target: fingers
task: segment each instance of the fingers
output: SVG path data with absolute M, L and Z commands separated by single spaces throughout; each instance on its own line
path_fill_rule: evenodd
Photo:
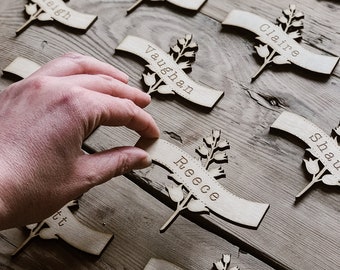
M 60 83 L 60 79 L 56 78 L 55 77 L 54 84 L 60 88 L 63 86 L 67 88 L 71 87 L 75 85 L 94 91 L 109 95 L 132 100 L 134 103 L 143 108 L 147 106 L 151 100 L 151 96 L 138 89 L 106 75 L 71 75 L 73 76 L 63 77 L 63 84 Z M 70 90 L 66 89 L 64 90 Z
M 116 176 L 121 175 L 130 171 L 134 169 L 141 169 L 150 166 L 152 161 L 148 153 L 141 149 L 136 147 L 120 147 L 93 154 L 87 155 L 83 155 L 79 157 L 76 165 L 79 171 L 78 173 L 82 182 L 80 184 L 84 186 L 87 189 L 111 179 Z
M 36 76 L 40 75 L 45 76 L 53 76 L 60 77 L 78 74 L 101 74 L 109 76 L 121 81 L 124 83 L 127 83 L 128 77 L 125 73 L 117 69 L 111 65 L 107 63 L 102 62 L 94 58 L 89 56 L 85 56 L 77 53 L 68 53 L 47 63 L 41 68 L 31 75 Z
M 87 96 L 88 100 L 83 103 L 84 105 L 83 110 L 88 119 L 93 120 L 93 123 L 90 122 L 88 126 L 96 127 L 100 125 L 117 126 L 124 126 L 135 131 L 143 137 L 152 138 L 158 138 L 160 134 L 158 127 L 151 115 L 138 106 L 129 99 L 125 99 L 103 95 L 99 93 L 90 91 Z M 88 131 L 92 133 L 92 130 Z

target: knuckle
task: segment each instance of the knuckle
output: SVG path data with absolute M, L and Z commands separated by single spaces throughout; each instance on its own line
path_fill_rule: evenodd
M 34 91 L 41 90 L 45 88 L 49 82 L 49 78 L 46 76 L 33 76 L 35 77 L 28 78 L 27 81 L 27 87 L 28 89 L 32 89 Z

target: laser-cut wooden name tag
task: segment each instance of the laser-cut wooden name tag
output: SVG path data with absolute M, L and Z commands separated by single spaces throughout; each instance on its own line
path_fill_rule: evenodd
M 21 78 L 26 78 L 29 76 L 41 67 L 41 66 L 34 62 L 28 59 L 21 57 L 17 57 L 16 59 L 11 62 L 8 66 L 3 69 L 3 72 L 13 74 L 20 77 Z
M 185 9 L 192 10 L 197 10 L 208 0 L 188 0 L 182 1 L 184 0 L 137 0 L 127 11 L 128 14 L 132 12 L 134 10 L 140 5 L 144 2 L 150 1 L 153 2 L 157 2 L 166 1 L 170 3 Z
M 177 44 L 171 48 L 170 55 L 166 53 L 160 48 L 148 41 L 138 37 L 132 36 L 128 36 L 120 43 L 116 49 L 117 50 L 129 52 L 142 58 L 149 63 L 145 67 L 151 71 L 143 75 L 144 82 L 149 88 L 148 93 L 157 92 L 163 94 L 173 94 L 175 93 L 192 102 L 205 107 L 213 107 L 219 99 L 223 96 L 224 92 L 202 86 L 191 80 L 183 70 L 187 71 L 191 69 L 191 63 L 194 59 L 197 48 L 197 44 L 192 41 L 192 35 L 186 35 L 185 37 L 178 40 Z
M 336 186 L 340 186 L 340 148 L 337 140 L 340 138 L 340 128 L 338 127 L 333 130 L 333 136 L 328 135 L 314 124 L 301 116 L 288 112 L 283 112 L 272 125 L 271 128 L 281 130 L 289 133 L 295 136 L 307 144 L 309 148 L 305 149 L 310 153 L 313 158 L 303 159 L 307 170 L 312 176 L 312 181 L 295 197 L 298 198 L 301 196 L 313 185 L 318 182 L 322 182 L 327 185 Z
M 97 16 L 89 14 L 80 13 L 66 6 L 66 4 L 61 0 L 31 0 L 32 3 L 25 5 L 25 12 L 30 16 L 26 23 L 19 28 L 16 32 L 17 36 L 28 27 L 32 22 L 36 20 L 41 21 L 51 21 L 55 20 L 61 23 L 70 27 L 82 30 L 87 30 L 97 18 Z
M 92 230 L 79 222 L 72 213 L 69 208 L 78 205 L 77 201 L 72 201 L 66 205 L 50 217 L 39 223 L 28 225 L 27 228 L 30 229 L 30 233 L 28 237 L 16 251 L 12 255 L 14 256 L 18 254 L 32 238 L 38 236 L 44 239 L 61 239 L 72 246 L 82 251 L 95 255 L 100 255 L 103 250 L 112 238 L 113 235 Z
M 275 25 L 259 16 L 245 11 L 237 10 L 232 10 L 221 24 L 240 27 L 249 30 L 257 35 L 256 39 L 262 43 L 255 47 L 256 51 L 259 56 L 265 60 L 256 74 L 252 77 L 252 81 L 256 79 L 267 65 L 274 63 L 275 64 L 290 64 L 292 63 L 308 70 L 324 74 L 331 74 L 340 58 L 338 57 L 320 55 L 310 52 L 297 43 L 296 40 L 301 39 L 301 34 L 300 30 L 303 26 L 302 20 L 304 16 L 302 12 L 296 10 L 295 5 L 290 5 L 288 9 L 283 10 L 283 15 L 277 19 L 279 25 Z
M 211 167 L 212 164 L 220 163 L 226 163 L 228 159 L 225 150 L 229 149 L 229 143 L 224 140 L 220 140 L 221 131 L 214 130 L 211 135 L 204 138 L 204 144 L 197 148 L 196 151 L 201 158 L 201 162 L 191 156 L 176 146 L 164 140 L 160 139 L 153 140 L 147 139 L 140 139 L 136 146 L 146 150 L 150 155 L 153 161 L 163 166 L 171 172 L 169 178 L 175 181 L 178 185 L 167 187 L 170 198 L 177 204 L 177 208 L 173 214 L 159 230 L 163 233 L 183 210 L 188 210 L 192 212 L 209 213 L 210 211 L 218 216 L 234 222 L 240 224 L 251 227 L 257 227 L 268 209 L 269 205 L 260 203 L 253 202 L 237 197 L 222 186 L 217 180 L 226 176 L 222 167 Z M 205 165 L 202 164 L 203 160 L 205 160 Z

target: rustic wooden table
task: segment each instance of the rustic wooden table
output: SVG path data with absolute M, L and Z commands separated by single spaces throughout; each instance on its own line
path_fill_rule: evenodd
M 143 269 L 151 257 L 167 260 L 185 269 L 212 269 L 214 263 L 227 253 L 232 255 L 231 267 L 237 265 L 242 269 L 340 269 L 340 187 L 331 188 L 321 184 L 315 185 L 300 201 L 295 201 L 295 196 L 310 180 L 303 167 L 304 149 L 296 142 L 269 132 L 269 128 L 282 111 L 287 110 L 305 117 L 328 133 L 339 124 L 340 84 L 340 66 L 338 65 L 330 76 L 316 74 L 292 65 L 267 68 L 253 84 L 250 79 L 261 63 L 254 53 L 255 35 L 244 30 L 222 26 L 221 22 L 232 9 L 240 9 L 255 13 L 273 22 L 292 1 L 262 1 L 210 0 L 196 13 L 185 12 L 168 3 L 143 4 L 127 17 L 125 12 L 133 0 L 115 1 L 84 0 L 70 1 L 66 4 L 79 11 L 98 15 L 98 19 L 84 35 L 56 23 L 35 23 L 16 38 L 15 32 L 25 21 L 23 10 L 27 0 L 2 0 L 0 7 L 0 70 L 4 68 L 18 55 L 42 64 L 68 51 L 75 51 L 93 56 L 125 71 L 130 77 L 130 84 L 142 88 L 141 75 L 144 69 L 143 63 L 130 56 L 115 53 L 115 49 L 126 35 L 136 35 L 152 42 L 166 51 L 183 35 L 191 32 L 200 46 L 190 77 L 197 82 L 224 91 L 224 96 L 211 111 L 202 110 L 178 97 L 153 96 L 152 103 L 147 109 L 155 118 L 162 132 L 162 137 L 195 156 L 195 149 L 213 129 L 220 129 L 230 143 L 229 162 L 225 167 L 227 177 L 220 182 L 233 193 L 245 199 L 270 204 L 270 208 L 257 229 L 250 229 L 220 220 L 212 215 L 185 214 L 178 217 L 166 232 L 160 233 L 159 228 L 173 212 L 175 206 L 166 196 L 165 186 L 171 183 L 164 170 L 157 166 L 116 178 L 91 190 L 79 199 L 80 207 L 74 214 L 82 223 L 97 230 L 114 234 L 114 239 L 99 257 L 86 254 L 61 241 L 35 239 L 15 258 L 10 255 L 28 234 L 24 227 L 0 231 L 0 269 Z M 295 5 L 305 13 L 302 46 L 315 53 L 340 56 L 340 6 L 338 0 L 296 0 Z M 101 127 L 84 143 L 87 151 L 98 151 L 119 145 L 134 145 L 138 139 L 137 135 L 124 128 Z M 12 83 L 11 79 L 4 76 L 0 79 L 1 90 Z

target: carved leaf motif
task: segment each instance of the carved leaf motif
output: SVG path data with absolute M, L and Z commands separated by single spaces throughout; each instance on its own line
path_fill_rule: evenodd
M 222 153 L 216 153 L 213 158 L 215 162 L 220 163 L 228 162 L 228 157 L 225 152 L 220 152 Z
M 257 52 L 260 57 L 264 58 L 268 57 L 270 53 L 268 47 L 268 45 L 264 45 L 260 44 L 259 46 L 255 46 L 255 48 Z
M 296 10 L 296 5 L 295 4 L 291 4 L 290 3 L 289 8 L 292 12 Z
M 276 64 L 290 64 L 290 63 L 285 57 L 281 55 L 278 55 L 273 58 L 273 62 Z
M 206 158 L 208 156 L 209 152 L 209 150 L 204 146 L 199 146 L 196 150 L 196 151 L 201 157 Z
M 293 39 L 296 39 L 301 38 L 301 34 L 300 31 L 296 30 L 298 31 L 294 31 L 287 34 Z
M 216 180 L 226 176 L 223 168 L 221 167 L 217 167 L 213 168 L 209 168 L 209 170 L 208 170 L 210 175 L 216 179 Z
M 227 265 L 230 263 L 231 259 L 231 255 L 229 254 L 223 254 L 222 259 L 223 263 Z
M 187 62 L 182 62 L 178 63 L 178 65 L 182 70 L 191 69 L 191 65 L 190 65 L 189 61 L 185 61 Z
M 228 141 L 224 140 L 219 142 L 217 147 L 218 147 L 219 150 L 223 150 L 230 149 L 230 145 Z
M 300 19 L 304 17 L 304 15 L 301 11 L 297 11 L 296 13 L 295 11 L 294 18 Z
M 296 28 L 304 27 L 303 26 L 303 22 L 300 20 L 296 20 L 298 21 L 293 21 L 291 25 Z
M 178 45 L 177 44 L 173 46 L 172 49 L 174 52 L 179 53 L 180 51 L 180 49 Z
M 226 270 L 226 269 L 221 261 L 214 263 L 215 268 L 218 270 Z
M 154 73 L 146 73 L 148 74 L 143 74 L 143 78 L 146 85 L 150 87 L 156 83 L 156 74 Z
M 213 137 L 211 136 L 209 136 L 203 139 L 203 140 L 208 147 L 211 147 L 213 143 Z
M 53 229 L 49 228 L 45 228 L 41 230 L 40 231 L 38 235 L 43 239 L 47 239 L 45 240 L 52 239 L 58 239 L 58 237 L 55 233 Z
M 185 46 L 186 40 L 184 38 L 180 38 L 179 40 L 178 38 L 178 43 L 183 46 L 184 44 Z
M 171 87 L 172 86 L 166 85 L 162 85 L 158 87 L 157 90 L 159 93 L 164 94 L 175 94 Z
M 47 13 L 42 13 L 38 16 L 38 20 L 43 21 L 50 21 L 54 19 Z
M 34 223 L 32 224 L 26 225 L 26 228 L 32 231 L 35 227 L 36 229 L 36 227 L 38 224 L 39 223 Z
M 192 212 L 209 212 L 208 208 L 206 208 L 204 204 L 199 200 L 195 199 L 192 199 L 187 205 L 188 210 Z
M 31 16 L 35 14 L 38 10 L 37 9 L 37 4 L 30 4 L 32 3 L 25 5 L 25 10 L 27 14 Z
M 183 200 L 184 196 L 183 190 L 182 189 L 182 185 L 178 185 L 180 186 L 175 186 L 167 187 L 167 190 L 171 199 L 175 202 L 177 203 Z
M 330 174 L 326 174 L 328 175 L 324 175 L 321 179 L 321 181 L 325 184 L 333 186 L 339 185 L 340 187 L 340 179 L 337 179 L 334 175 Z
M 233 267 L 229 270 L 239 270 L 241 269 L 237 266 Z
M 285 9 L 284 11 L 283 9 L 283 14 L 287 16 L 289 16 L 291 13 L 290 9 Z
M 312 175 L 313 175 L 317 174 L 320 170 L 319 163 L 318 164 L 318 159 L 312 160 L 310 157 L 309 160 L 304 159 L 305 165 L 308 172 Z
M 188 51 L 184 53 L 184 56 L 188 58 L 192 58 L 195 57 L 195 52 L 193 51 Z
M 217 141 L 217 139 L 218 141 L 221 135 L 221 130 L 213 130 L 212 133 L 213 138 Z
M 280 23 L 285 24 L 289 23 L 288 22 L 288 19 L 284 16 L 282 16 L 277 19 Z

